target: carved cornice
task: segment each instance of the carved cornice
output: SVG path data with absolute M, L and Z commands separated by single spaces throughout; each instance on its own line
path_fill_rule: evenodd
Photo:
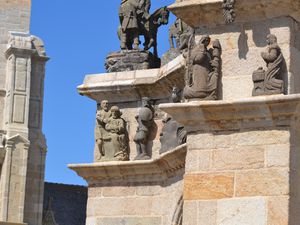
M 300 94 L 293 95 L 279 95 L 255 97 L 233 101 L 193 101 L 188 103 L 164 104 L 159 105 L 159 108 L 171 115 L 174 119 L 184 126 L 189 132 L 196 131 L 207 131 L 230 130 L 261 128 L 280 126 L 291 126 L 299 116 L 300 112 Z
M 118 102 L 118 103 L 122 102 L 139 101 L 143 96 L 147 96 L 153 99 L 161 99 L 169 97 L 173 86 L 181 87 L 184 83 L 183 72 L 181 71 L 185 69 L 185 60 L 181 55 L 174 60 L 159 69 L 142 70 L 111 73 L 92 75 L 87 75 L 82 85 L 78 86 L 78 92 L 97 101 L 100 101 L 107 98 L 111 103 Z
M 27 57 L 31 56 L 37 60 L 44 61 L 50 60 L 49 59 L 46 55 L 43 41 L 39 38 L 35 36 L 33 36 L 27 33 L 17 32 L 10 32 L 10 34 L 8 42 L 8 46 L 5 54 L 7 58 L 12 54 L 18 55 L 21 56 L 27 56 Z
M 299 0 L 271 0 L 273 1 L 265 0 L 239 0 L 235 2 L 236 20 L 237 23 L 242 22 L 257 21 L 262 20 L 269 19 L 281 16 L 291 16 L 296 20 L 300 22 L 300 7 Z M 175 15 L 189 25 L 195 28 L 202 26 L 209 26 L 221 24 L 226 24 L 223 17 L 222 6 L 223 0 L 181 0 L 183 1 L 178 1 L 168 7 Z
M 86 180 L 90 185 L 102 183 L 102 184 L 116 182 L 133 182 L 137 183 L 142 182 L 161 181 L 173 176 L 177 172 L 185 167 L 186 145 L 185 144 L 178 147 L 171 151 L 165 153 L 159 156 L 159 158 L 148 160 L 127 161 L 123 162 L 118 161 L 98 163 L 84 164 L 71 164 L 67 166 L 76 172 L 80 176 Z

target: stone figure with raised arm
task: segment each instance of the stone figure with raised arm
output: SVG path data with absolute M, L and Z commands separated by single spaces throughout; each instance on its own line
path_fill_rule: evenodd
M 126 122 L 121 117 L 122 113 L 121 112 L 117 106 L 112 106 L 110 110 L 111 112 L 111 116 L 108 120 L 105 126 L 106 131 L 107 131 L 110 138 L 110 147 L 106 152 L 105 156 L 106 160 L 115 160 L 122 161 L 129 160 L 129 140 L 126 128 Z
M 109 110 L 108 105 L 108 101 L 106 100 L 102 100 L 104 101 L 101 101 L 99 109 L 97 109 L 96 117 L 95 136 L 95 146 L 96 150 L 95 154 L 99 156 L 95 159 L 100 160 L 105 154 L 104 145 L 104 141 L 109 139 L 109 137 L 107 131 L 105 130 L 105 126 L 109 119 L 111 115 L 111 113 Z
M 139 112 L 137 116 L 136 117 L 138 124 L 137 130 L 134 139 L 135 144 L 136 142 L 137 154 L 135 160 L 139 160 L 150 159 L 150 157 L 148 153 L 147 152 L 147 145 L 149 141 L 149 135 L 151 131 L 151 129 L 154 123 L 154 110 L 151 103 L 150 104 L 150 99 L 146 97 L 142 98 L 142 106 L 139 110 Z

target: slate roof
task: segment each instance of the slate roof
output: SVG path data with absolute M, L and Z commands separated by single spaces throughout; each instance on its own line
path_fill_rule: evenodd
M 47 208 L 49 205 L 49 199 L 51 199 L 51 210 L 55 218 L 56 223 L 59 225 L 85 225 L 86 215 L 87 193 L 87 187 L 83 186 L 68 185 L 62 184 L 51 183 L 45 182 L 44 197 L 44 214 L 48 210 Z

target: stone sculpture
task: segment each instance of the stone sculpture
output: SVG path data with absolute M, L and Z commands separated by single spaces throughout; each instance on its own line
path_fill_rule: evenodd
M 96 146 L 95 146 L 97 153 L 98 157 L 95 159 L 98 161 L 114 161 L 112 160 L 120 161 L 129 160 L 129 141 L 126 128 L 126 123 L 121 117 L 122 114 L 117 106 L 113 106 L 109 111 L 108 106 L 108 100 L 103 100 L 100 105 L 100 108 L 97 112 L 96 117 L 95 138 Z
M 183 52 L 183 55 L 186 51 L 188 47 L 188 43 L 190 38 L 194 35 L 194 30 L 180 19 L 178 17 L 175 22 L 170 26 L 169 31 L 169 39 L 170 49 L 163 55 L 162 60 L 162 65 L 163 65 L 169 62 L 174 59 Z
M 227 24 L 232 23 L 235 21 L 236 15 L 234 8 L 235 2 L 235 0 L 223 0 L 222 9 L 223 7 L 223 14 L 225 21 Z
M 160 139 L 161 145 L 160 154 L 164 153 L 177 147 L 182 144 L 186 143 L 187 133 L 183 126 L 179 124 L 172 117 L 168 115 L 165 116 L 167 117 L 163 120 L 164 126 L 160 135 Z
M 182 89 L 181 91 L 178 87 L 174 86 L 172 90 L 171 99 L 173 103 L 177 103 L 181 102 L 182 96 Z
M 97 160 L 99 160 L 105 155 L 104 148 L 104 141 L 109 139 L 107 132 L 105 129 L 105 126 L 107 122 L 109 117 L 111 116 L 111 112 L 109 110 L 108 105 L 108 101 L 106 100 L 102 100 L 99 106 L 101 108 L 97 109 L 96 117 L 95 136 L 95 147 L 98 155 Z
M 135 144 L 136 142 L 137 155 L 135 159 L 136 160 L 141 160 L 150 159 L 150 157 L 148 153 L 147 152 L 147 145 L 149 141 L 149 135 L 154 124 L 154 109 L 151 103 L 149 98 L 145 97 L 143 98 L 142 99 L 142 106 L 139 110 L 139 112 L 137 116 L 136 117 L 138 124 L 137 130 L 134 139 Z
M 107 72 L 117 72 L 157 68 L 161 67 L 161 62 L 157 50 L 157 33 L 160 26 L 168 23 L 169 17 L 169 11 L 167 7 L 163 7 L 150 14 L 151 0 L 122 0 L 119 10 L 119 15 L 120 25 L 118 29 L 118 34 L 120 41 L 120 45 L 121 51 L 111 53 L 106 57 L 105 66 Z M 140 41 L 139 36 L 144 35 L 144 48 L 142 51 L 139 47 Z M 147 51 L 153 47 L 153 53 Z
M 173 25 L 170 27 L 169 32 L 169 41 L 171 48 L 175 48 L 174 41 L 175 38 L 176 48 L 182 52 L 188 48 L 188 43 L 190 39 L 190 37 L 194 34 L 194 30 L 180 19 L 178 18 L 177 18 Z
M 151 0 L 122 0 L 119 11 L 120 26 L 118 30 L 119 37 L 121 42 L 121 50 L 129 50 L 133 49 L 138 50 L 139 48 L 139 35 L 143 35 L 145 40 L 144 45 L 144 50 L 149 50 L 152 46 L 154 49 L 153 54 L 157 57 L 157 32 L 159 27 L 168 23 L 169 16 L 169 12 L 167 7 L 163 7 L 157 10 L 152 14 L 150 16 L 149 12 L 151 5 Z
M 120 37 L 121 43 L 121 49 L 133 49 L 131 48 L 138 50 L 139 42 L 139 36 L 138 17 L 137 12 L 139 9 L 139 3 L 135 0 L 122 0 L 121 3 L 119 10 L 119 16 L 121 27 Z
M 217 99 L 217 94 L 218 80 L 220 75 L 221 59 L 221 46 L 219 41 L 215 40 L 212 45 L 213 48 L 207 50 L 208 44 L 209 46 L 211 40 L 209 36 L 204 36 L 197 45 L 193 46 L 194 41 L 190 40 L 190 49 L 187 55 L 187 67 L 185 80 L 186 84 L 183 91 L 183 95 L 185 99 L 190 99 L 215 100 Z
M 270 34 L 267 37 L 267 42 L 268 46 L 265 52 L 262 52 L 261 55 L 263 59 L 266 63 L 267 69 L 266 71 L 261 67 L 253 73 L 253 81 L 254 83 L 253 96 L 263 95 L 280 94 L 284 92 L 284 83 L 282 79 L 282 67 L 284 60 L 281 50 L 277 43 L 277 36 Z
M 111 116 L 108 120 L 105 126 L 106 131 L 109 133 L 110 140 L 111 144 L 111 149 L 105 152 L 107 153 L 105 158 L 113 159 L 121 161 L 129 160 L 129 141 L 126 129 L 126 123 L 121 117 L 122 114 L 117 106 L 113 106 L 110 110 L 112 115 Z

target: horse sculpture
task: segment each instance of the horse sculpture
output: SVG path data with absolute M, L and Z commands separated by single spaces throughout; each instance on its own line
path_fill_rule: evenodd
M 157 48 L 157 35 L 158 29 L 161 25 L 165 25 L 168 24 L 169 18 L 169 11 L 167 7 L 163 7 L 158 9 L 152 14 L 151 14 L 149 19 L 148 20 L 144 20 L 141 18 L 138 19 L 139 35 L 143 35 L 145 41 L 143 45 L 144 45 L 144 50 L 148 50 L 152 47 L 154 48 L 153 53 L 156 57 L 158 55 Z M 131 50 L 132 48 L 133 42 L 133 38 L 131 38 L 129 34 L 126 41 L 127 50 Z M 119 25 L 118 32 L 118 36 L 120 40 L 123 31 Z

